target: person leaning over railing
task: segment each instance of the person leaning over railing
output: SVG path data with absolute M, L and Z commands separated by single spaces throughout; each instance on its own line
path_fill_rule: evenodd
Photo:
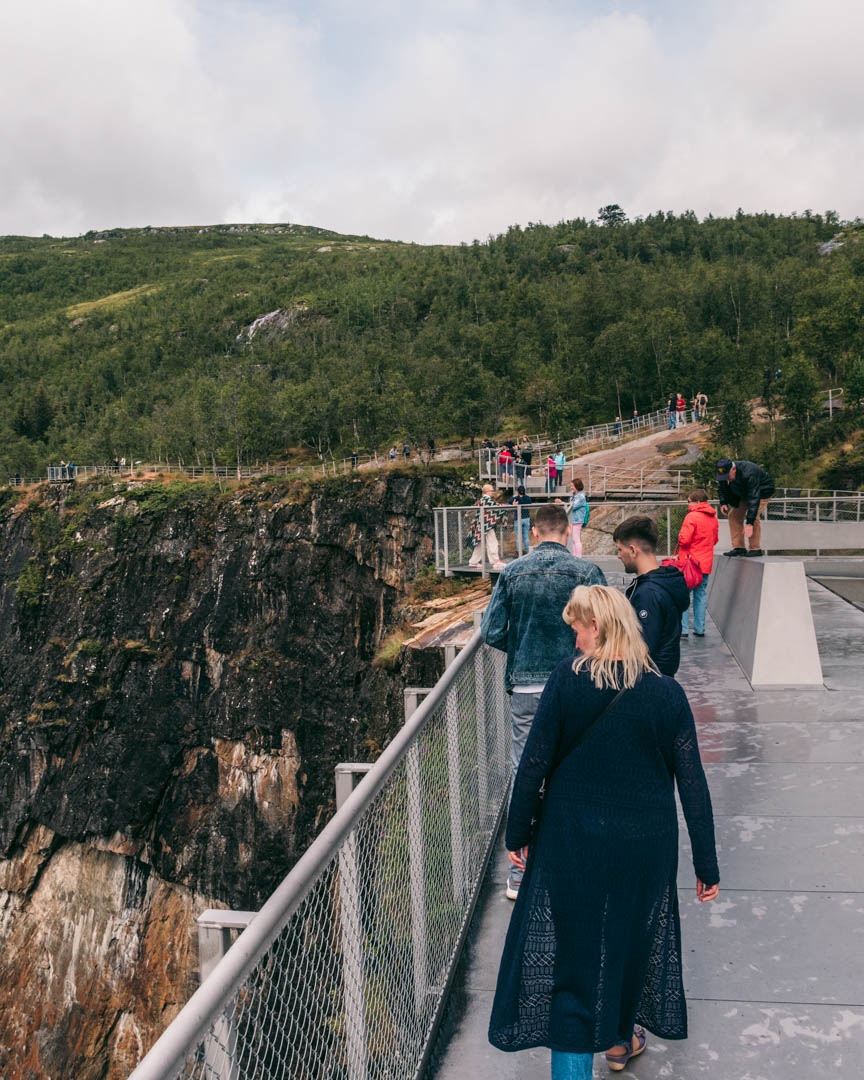
M 750 461 L 724 458 L 717 462 L 716 474 L 721 513 L 728 514 L 732 549 L 723 555 L 735 557 L 742 556 L 761 557 L 761 515 L 775 491 L 774 481 L 765 469 Z M 749 552 L 745 546 L 745 541 L 749 541 Z
M 649 657 L 635 614 L 621 592 L 604 586 L 576 587 L 562 615 L 575 633 L 579 656 L 560 661 L 546 683 L 515 780 L 504 840 L 514 864 L 525 868 L 501 960 L 489 1029 L 489 1042 L 507 1052 L 542 1046 L 552 1048 L 551 1080 L 591 1080 L 593 1053 L 604 1052 L 609 1067 L 617 1072 L 646 1048 L 645 1028 L 664 1040 L 687 1038 L 687 1016 L 683 984 L 677 882 L 678 828 L 674 787 L 676 783 L 692 846 L 697 898 L 702 902 L 717 898 L 719 878 L 710 795 L 702 766 L 693 717 L 683 689 L 672 678 L 661 676 Z

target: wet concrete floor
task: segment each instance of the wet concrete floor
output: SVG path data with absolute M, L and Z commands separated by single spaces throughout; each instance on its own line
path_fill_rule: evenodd
M 840 1068 L 849 1076 L 864 1076 L 864 841 L 864 613 L 821 584 L 808 582 L 825 678 L 824 689 L 753 691 L 712 624 L 704 637 L 682 641 L 681 681 L 693 706 L 713 801 L 721 871 L 721 895 L 714 904 L 697 904 L 686 833 L 682 820 L 679 886 L 690 1036 L 686 1042 L 666 1042 L 650 1036 L 647 1052 L 628 1066 L 623 1076 L 669 1080 L 817 1080 Z M 503 895 L 507 859 L 502 847 L 496 854 L 466 969 L 467 1008 L 445 1052 L 435 1080 L 545 1080 L 549 1075 L 548 1049 L 506 1055 L 488 1045 L 486 1031 L 499 961 L 512 905 Z M 612 1076 L 600 1055 L 595 1058 L 595 1077 Z

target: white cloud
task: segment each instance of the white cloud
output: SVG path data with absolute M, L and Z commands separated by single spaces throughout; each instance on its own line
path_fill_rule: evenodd
M 861 211 L 858 180 L 864 166 L 864 82 L 857 56 L 864 31 L 864 9 L 850 0 L 706 0 L 702 4 L 582 3 L 540 0 L 530 7 L 510 0 L 420 0 L 410 7 L 391 0 L 322 0 L 306 5 L 250 0 L 240 5 L 188 0 L 36 0 L 6 14 L 0 68 L 0 232 L 73 232 L 93 227 L 229 220 L 289 220 L 418 241 L 466 241 L 520 222 L 593 215 L 604 202 L 619 201 L 632 215 L 666 207 L 727 214 L 736 209 L 837 209 L 846 217 Z

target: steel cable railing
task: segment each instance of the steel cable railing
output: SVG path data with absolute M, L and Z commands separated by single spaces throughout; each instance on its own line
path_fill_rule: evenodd
M 413 1080 L 422 1072 L 497 832 L 508 791 L 510 724 L 504 689 L 504 654 L 483 645 L 478 630 L 328 825 L 136 1069 L 131 1080 Z

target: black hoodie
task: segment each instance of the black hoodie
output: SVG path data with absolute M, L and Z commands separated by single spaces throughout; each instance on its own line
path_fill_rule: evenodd
M 690 596 L 683 574 L 676 567 L 662 566 L 637 577 L 627 589 L 626 594 L 635 611 L 652 659 L 663 675 L 675 676 L 680 663 L 681 614 L 689 608 Z

